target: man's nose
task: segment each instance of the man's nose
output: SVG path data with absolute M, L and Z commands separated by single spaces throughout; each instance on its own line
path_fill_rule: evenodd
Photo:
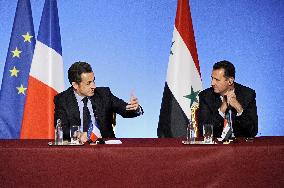
M 91 84 L 91 88 L 95 88 L 96 87 L 95 82 L 92 82 Z

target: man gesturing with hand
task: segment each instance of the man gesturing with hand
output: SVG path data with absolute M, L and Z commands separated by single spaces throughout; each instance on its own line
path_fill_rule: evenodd
M 90 65 L 85 62 L 76 62 L 68 69 L 68 78 L 71 85 L 68 89 L 57 95 L 54 98 L 55 107 L 54 112 L 55 123 L 57 119 L 61 119 L 63 130 L 63 135 L 64 139 L 70 139 L 70 127 L 75 125 L 80 127 L 81 132 L 80 137 L 81 142 L 85 142 L 90 139 L 93 132 L 98 138 L 114 138 L 115 136 L 112 125 L 113 115 L 115 112 L 125 118 L 131 118 L 143 114 L 143 110 L 136 97 L 132 96 L 128 104 L 114 95 L 112 93 L 108 87 L 96 87 L 95 80 L 95 75 Z

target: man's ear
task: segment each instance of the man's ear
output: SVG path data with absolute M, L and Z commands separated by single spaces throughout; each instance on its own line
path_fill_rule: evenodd
M 72 82 L 72 85 L 75 90 L 77 90 L 79 86 L 78 85 L 76 82 Z
M 229 79 L 229 85 L 232 85 L 234 83 L 234 79 L 235 78 L 231 77 Z

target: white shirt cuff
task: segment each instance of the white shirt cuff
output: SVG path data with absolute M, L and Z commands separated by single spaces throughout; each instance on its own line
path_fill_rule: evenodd
M 236 116 L 241 116 L 243 112 L 243 109 L 241 112 L 236 114 Z

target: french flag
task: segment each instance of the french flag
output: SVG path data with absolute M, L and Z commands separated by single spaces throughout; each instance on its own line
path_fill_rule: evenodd
M 95 125 L 94 127 L 92 122 L 91 122 L 88 129 L 87 134 L 88 139 L 94 142 L 99 138 L 102 138 L 100 131 L 98 127 L 99 127 L 97 121 L 95 120 L 94 119 Z
M 57 4 L 57 0 L 46 0 L 44 6 L 43 10 L 38 34 L 33 57 L 29 76 L 27 93 L 25 105 L 20 137 L 22 139 L 54 139 L 54 106 L 53 99 L 56 94 L 64 90 L 64 81 L 62 52 L 60 31 Z

